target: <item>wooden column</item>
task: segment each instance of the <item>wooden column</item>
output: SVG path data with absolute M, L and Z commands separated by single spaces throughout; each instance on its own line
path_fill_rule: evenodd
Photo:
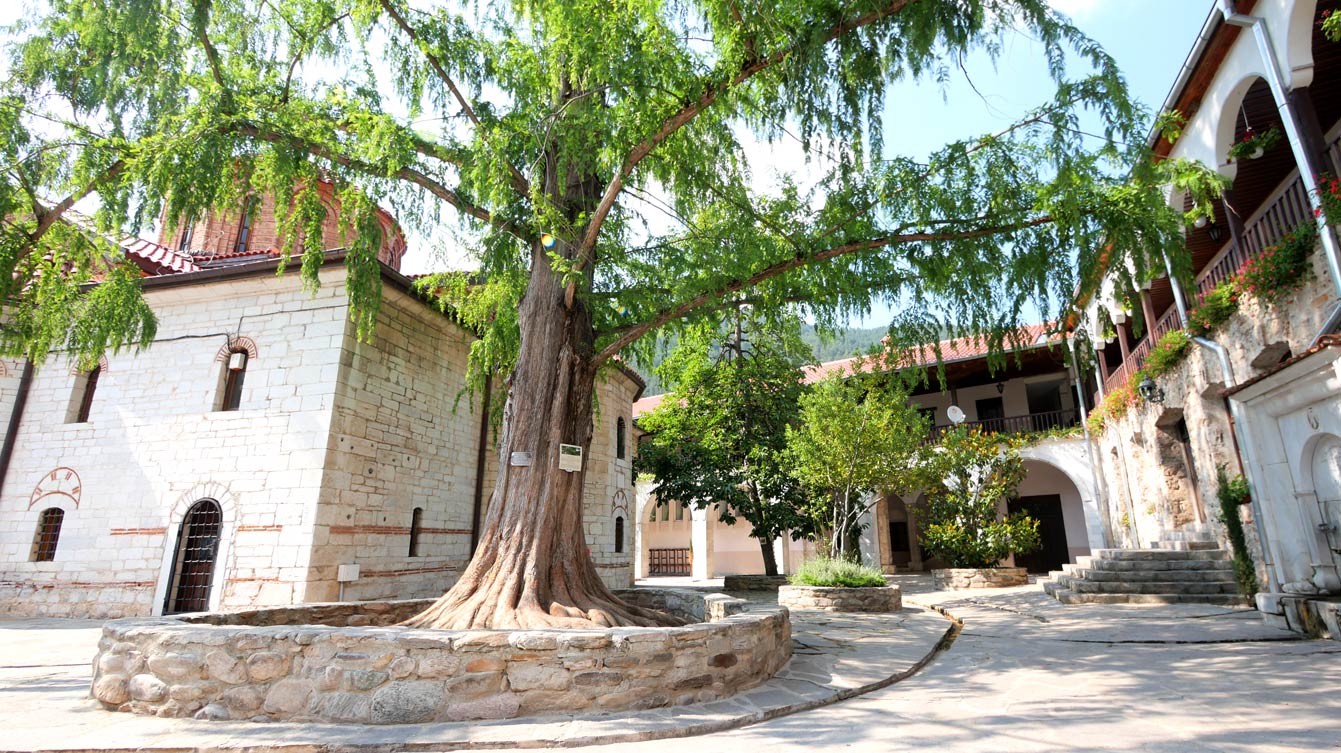
M 1141 290 L 1139 294 L 1142 307 L 1143 315 L 1145 319 L 1145 335 L 1147 339 L 1154 340 L 1154 329 L 1156 321 L 1156 315 L 1154 310 L 1152 297 L 1148 290 Z

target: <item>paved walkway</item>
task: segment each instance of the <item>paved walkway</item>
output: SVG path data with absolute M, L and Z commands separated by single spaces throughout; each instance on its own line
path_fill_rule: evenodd
M 1306 640 L 1266 627 L 1255 613 L 1194 606 L 1062 606 L 1032 587 L 980 594 L 927 592 L 925 578 L 905 577 L 907 600 L 950 611 L 966 624 L 953 647 L 901 682 L 930 653 L 949 623 L 927 611 L 908 610 L 893 619 L 796 614 L 798 653 L 785 674 L 745 699 L 595 718 L 558 718 L 490 723 L 385 727 L 217 723 L 157 719 L 102 711 L 86 698 L 89 664 L 98 636 L 97 623 L 53 620 L 0 622 L 0 750 L 85 750 L 376 751 L 563 746 L 647 735 L 657 738 L 723 730 L 686 740 L 664 740 L 601 747 L 600 753 L 694 749 L 694 753 L 739 753 L 744 750 L 958 751 L 1341 751 L 1341 644 Z M 836 703 L 839 698 L 878 685 L 889 685 Z

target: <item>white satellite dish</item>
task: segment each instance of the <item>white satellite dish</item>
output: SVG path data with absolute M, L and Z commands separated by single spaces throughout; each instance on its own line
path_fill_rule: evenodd
M 952 405 L 947 409 L 946 414 L 949 419 L 953 424 L 958 425 L 964 422 L 966 416 L 963 410 L 959 406 Z

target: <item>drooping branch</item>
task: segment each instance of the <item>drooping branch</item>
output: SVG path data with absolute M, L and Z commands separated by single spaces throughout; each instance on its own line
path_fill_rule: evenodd
M 824 45 L 853 31 L 875 23 L 900 11 L 913 0 L 893 0 L 883 7 L 850 19 L 839 22 L 813 41 L 800 42 L 764 57 L 751 57 L 745 61 L 736 73 L 716 82 L 706 82 L 702 94 L 666 118 L 655 131 L 631 150 L 620 168 L 610 180 L 589 222 L 578 249 L 578 260 L 576 269 L 580 270 L 596 243 L 602 226 L 611 211 L 626 181 L 641 162 L 660 145 L 703 112 L 727 92 L 757 75 L 786 61 L 799 50 L 802 45 L 815 43 Z
M 270 143 L 285 145 L 339 165 L 373 176 L 385 177 L 386 173 L 373 165 L 337 152 L 325 145 L 254 123 L 243 122 L 222 127 L 223 131 L 228 131 Z M 404 165 L 390 175 L 395 178 L 413 183 L 462 212 L 496 228 L 525 240 L 530 239 L 520 234 L 516 227 L 496 219 L 490 211 L 467 200 L 458 193 L 448 188 L 421 171 Z
M 430 48 L 391 0 L 380 0 L 380 4 L 383 9 L 418 48 L 425 57 L 433 71 L 448 89 L 461 107 L 464 114 L 478 130 L 482 127 L 481 122 L 469 100 L 463 94 L 441 60 Z M 514 190 L 524 197 L 528 196 L 530 192 L 529 184 L 524 175 L 508 161 L 507 167 L 511 176 L 511 184 Z
M 801 253 L 766 266 L 747 278 L 733 280 L 715 289 L 706 291 L 665 309 L 639 324 L 631 326 L 598 353 L 591 362 L 593 368 L 603 363 L 643 336 L 670 322 L 683 317 L 726 296 L 758 285 L 772 278 L 816 263 L 857 253 L 895 245 L 917 242 L 951 242 L 968 240 L 1013 232 L 1052 223 L 1056 220 L 1048 214 L 1022 222 L 955 232 L 894 234 L 845 244 L 813 253 Z
M 51 207 L 43 209 L 35 206 L 37 225 L 28 235 L 29 244 L 35 244 L 78 202 L 115 180 L 126 170 L 127 166 L 124 160 L 116 160 L 105 170 L 84 186 L 66 197 Z

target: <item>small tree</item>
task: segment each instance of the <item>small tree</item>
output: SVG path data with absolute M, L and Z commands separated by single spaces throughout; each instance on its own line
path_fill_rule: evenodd
M 926 496 L 920 514 L 925 522 L 922 534 L 923 545 L 931 555 L 943 559 L 952 567 L 980 568 L 993 567 L 1012 552 L 1023 554 L 1036 550 L 1041 544 L 1036 521 L 1023 513 L 1001 516 L 997 508 L 1002 499 L 1014 497 L 1025 474 L 1022 460 L 1014 443 L 1003 437 L 960 427 L 943 434 L 937 446 L 925 454 L 919 470 Z
M 927 422 L 908 402 L 908 389 L 896 376 L 836 373 L 823 380 L 801 399 L 801 425 L 788 431 L 788 445 L 797 476 L 807 485 L 810 516 L 821 539 L 826 539 L 830 557 L 852 556 L 853 534 L 861 515 L 875 503 L 864 498 L 882 488 L 903 488 L 928 430 Z
M 730 333 L 724 336 L 719 325 L 693 329 L 657 372 L 673 389 L 661 406 L 641 423 L 652 434 L 639 450 L 639 468 L 654 475 L 658 500 L 676 500 L 700 508 L 720 504 L 722 521 L 733 524 L 738 517 L 748 522 L 759 544 L 766 575 L 779 573 L 772 543 L 781 536 L 804 529 L 805 520 L 798 511 L 802 501 L 799 484 L 788 470 L 782 456 L 788 425 L 796 421 L 803 389 L 801 368 L 812 356 L 800 336 L 796 318 L 769 319 L 750 313 L 736 313 Z

